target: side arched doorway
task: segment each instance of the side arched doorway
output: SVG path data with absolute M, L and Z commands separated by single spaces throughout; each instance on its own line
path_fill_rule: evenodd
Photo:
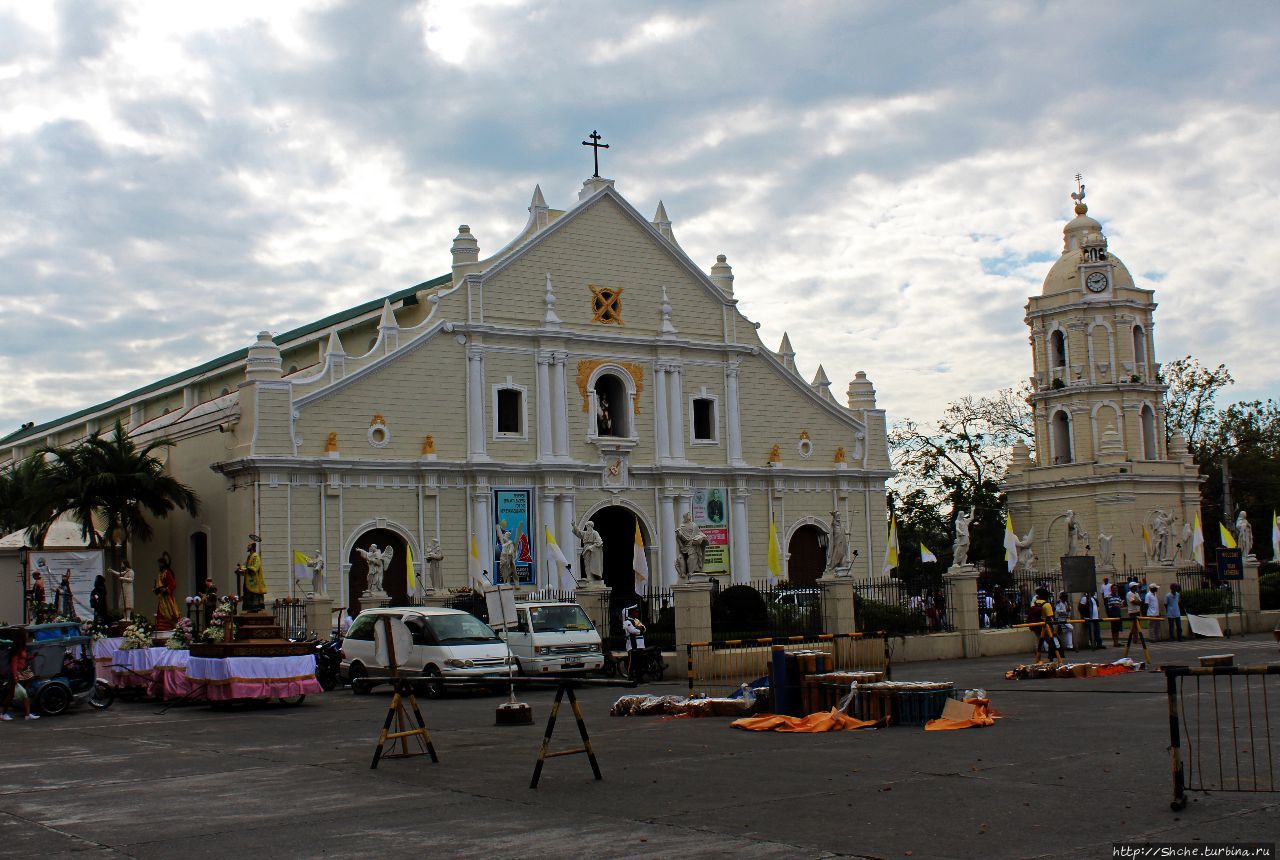
M 390 546 L 394 549 L 393 558 L 384 574 L 383 587 L 389 596 L 391 605 L 408 605 L 406 562 L 407 558 L 407 544 L 401 536 L 389 529 L 375 528 L 361 534 L 352 549 L 348 560 L 350 564 L 348 580 L 348 611 L 353 617 L 363 609 L 372 607 L 361 605 L 360 596 L 367 587 L 368 569 L 367 562 L 355 549 L 367 549 L 372 544 L 377 544 L 380 550 Z
M 787 574 L 790 585 L 794 587 L 811 587 L 822 574 L 826 564 L 826 534 L 815 525 L 807 524 L 797 528 L 791 537 L 788 546 L 788 563 Z
M 635 596 L 633 565 L 635 533 L 637 518 L 631 510 L 620 505 L 611 505 L 600 510 L 591 516 L 591 521 L 604 542 L 603 570 L 605 582 L 612 590 L 612 594 L 619 599 L 630 598 Z M 648 539 L 641 525 L 642 537 L 648 546 Z

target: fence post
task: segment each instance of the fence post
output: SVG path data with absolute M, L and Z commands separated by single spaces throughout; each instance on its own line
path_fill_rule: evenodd
M 321 641 L 328 638 L 334 626 L 332 611 L 333 600 L 327 596 L 315 595 L 305 598 L 304 607 L 304 624 L 307 633 L 314 633 Z
M 602 584 L 591 583 L 586 585 L 579 585 L 575 591 L 575 600 L 591 620 L 603 638 L 608 638 L 611 628 L 609 614 L 611 588 Z
M 672 586 L 675 614 L 675 628 L 676 648 L 679 649 L 691 643 L 711 641 L 712 637 L 711 608 L 711 600 L 713 585 L 709 582 L 689 582 Z
M 822 632 L 828 634 L 856 633 L 855 603 L 854 598 L 854 585 L 852 579 L 847 577 L 822 577 L 816 580 L 821 592 Z
M 974 565 L 967 564 L 960 566 L 952 566 L 943 576 L 950 586 L 950 597 L 952 620 L 955 628 L 961 635 L 964 657 L 970 658 L 979 656 L 978 635 L 980 627 L 977 587 L 978 572 Z
M 1244 632 L 1249 633 L 1261 631 L 1259 574 L 1260 564 L 1255 555 L 1251 555 L 1243 560 L 1243 578 L 1240 582 L 1240 610 L 1242 617 Z

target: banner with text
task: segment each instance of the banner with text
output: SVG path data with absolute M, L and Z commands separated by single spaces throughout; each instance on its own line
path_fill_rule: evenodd
M 695 489 L 692 501 L 692 511 L 693 519 L 706 535 L 708 542 L 704 556 L 704 572 L 708 574 L 723 574 L 729 572 L 729 529 L 726 512 L 726 492 L 720 488 Z
M 493 490 L 494 536 L 493 542 L 494 552 L 492 563 L 493 579 L 497 581 L 500 567 L 502 531 L 508 531 L 515 546 L 516 580 L 522 584 L 534 584 L 534 522 L 532 512 L 532 489 L 517 490 Z

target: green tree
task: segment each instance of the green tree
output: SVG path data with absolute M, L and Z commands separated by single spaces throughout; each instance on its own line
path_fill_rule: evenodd
M 1218 413 L 1216 402 L 1217 394 L 1235 382 L 1226 365 L 1221 364 L 1212 369 L 1204 367 L 1196 358 L 1189 355 L 1165 363 L 1161 370 L 1161 378 L 1167 387 L 1164 397 L 1166 443 L 1177 433 L 1181 433 L 1193 454 L 1203 454 L 1202 447 L 1217 433 Z
M 7 534 L 23 529 L 30 529 L 26 539 L 36 546 L 42 543 L 49 524 L 54 518 L 54 505 L 50 492 L 54 479 L 44 455 L 26 458 L 0 471 L 0 533 Z

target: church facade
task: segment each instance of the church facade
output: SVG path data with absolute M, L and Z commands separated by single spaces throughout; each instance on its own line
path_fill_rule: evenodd
M 477 238 L 463 225 L 451 245 L 452 273 L 276 338 L 265 332 L 247 349 L 75 415 L 17 433 L 0 443 L 11 461 L 48 442 L 64 444 L 120 419 L 137 439 L 171 438 L 168 469 L 199 492 L 204 506 L 196 519 L 177 512 L 157 524 L 154 540 L 131 553 L 144 584 L 154 558 L 167 549 L 179 570 L 181 594 L 208 571 L 225 593 L 250 532 L 260 535 L 270 598 L 302 594 L 292 574 L 295 552 L 324 556 L 330 596 L 356 610 L 367 570 L 358 550 L 373 544 L 394 549 L 383 585 L 393 598 L 405 596 L 408 570 L 424 578 L 428 548 L 439 541 L 444 587 L 466 586 L 472 546 L 485 570 L 495 571 L 500 528 L 514 536 L 519 580 L 530 590 L 560 585 L 547 534 L 576 562 L 576 531 L 591 520 L 605 540 L 605 584 L 629 590 L 637 532 L 654 587 L 675 582 L 675 527 L 689 513 L 707 535 L 706 571 L 740 583 L 765 578 L 770 522 L 775 523 L 786 577 L 805 585 L 825 567 L 832 511 L 840 512 L 853 576 L 872 576 L 885 546 L 886 419 L 867 376 L 859 372 L 839 403 L 822 368 L 811 383 L 798 376 L 788 339 L 778 351 L 766 348 L 734 298 L 732 270 L 723 256 L 705 273 L 681 250 L 661 203 L 653 220 L 642 217 L 607 180 L 593 176 L 567 210 L 552 209 L 536 189 L 525 228 L 500 251 L 483 258 Z
M 1025 311 L 1032 349 L 1031 404 L 1034 420 L 1034 454 L 1024 445 L 1016 444 L 1004 484 L 1013 523 L 1020 534 L 1033 530 L 1034 568 L 1054 570 L 1067 552 L 1066 511 L 1072 511 L 1088 554 L 1096 556 L 1101 569 L 1134 570 L 1189 562 L 1189 533 L 1199 511 L 1199 476 L 1184 440 L 1176 433 L 1166 439 L 1163 397 L 1165 389 L 1154 349 L 1154 291 L 1137 286 L 1128 269 L 1110 250 L 1100 223 L 1087 215 L 1082 187 L 1075 208 L 1076 217 L 1064 227 L 1064 250 L 1045 278 L 1041 295 L 1030 298 Z

